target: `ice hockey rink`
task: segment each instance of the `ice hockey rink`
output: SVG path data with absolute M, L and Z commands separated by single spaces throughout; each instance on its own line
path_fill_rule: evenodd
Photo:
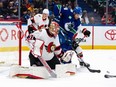
M 100 69 L 101 71 L 101 73 L 92 73 L 88 71 L 88 69 L 82 67 L 78 68 L 77 67 L 77 71 L 76 75 L 70 76 L 71 77 L 59 78 L 42 79 L 31 79 L 15 78 L 9 78 L 9 72 L 10 68 L 8 67 L 6 67 L 0 66 L 0 68 L 3 68 L 3 71 L 0 71 L 0 86 L 3 87 L 116 87 L 116 78 L 104 78 L 104 74 L 107 74 L 116 75 L 116 50 L 83 50 L 84 56 L 84 61 L 88 62 L 92 66 L 89 68 L 94 69 Z M 78 62 L 77 57 L 76 59 L 74 55 L 72 60 L 73 62 L 73 63 L 78 65 Z M 29 61 L 27 60 L 22 62 L 22 65 L 28 66 L 29 65 Z M 28 52 L 23 53 L 23 57 L 28 59 Z

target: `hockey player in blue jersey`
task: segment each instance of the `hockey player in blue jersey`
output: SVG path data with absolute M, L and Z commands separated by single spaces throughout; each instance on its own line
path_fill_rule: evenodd
M 86 28 L 82 29 L 81 28 L 81 16 L 80 18 L 82 11 L 81 7 L 75 7 L 72 14 L 71 13 L 70 11 L 70 16 L 68 13 L 67 14 L 65 9 L 64 15 L 62 11 L 62 15 L 66 18 L 64 24 L 63 29 L 62 27 L 59 33 L 59 36 L 62 49 L 65 51 L 70 50 L 74 50 L 76 53 L 79 60 L 81 66 L 82 66 L 86 65 L 79 59 L 83 58 L 83 54 L 82 49 L 79 45 L 78 42 L 77 44 L 75 40 L 78 38 L 77 36 L 79 32 L 83 33 L 85 35 L 83 36 L 89 37 L 90 35 L 90 30 L 89 32 Z M 87 63 L 86 64 L 87 66 L 91 66 Z M 69 19 L 71 15 L 72 18 L 70 19 Z M 68 12 L 68 10 L 66 11 Z M 72 15 L 73 13 L 73 17 Z
M 60 25 L 63 29 L 66 22 L 67 23 L 71 21 L 72 21 L 73 14 L 73 10 L 69 8 L 67 4 L 63 7 L 62 8 L 60 13 L 60 17 L 62 22 L 62 24 Z
M 61 27 L 62 21 L 61 16 L 60 12 L 61 14 L 61 9 L 63 8 L 59 0 L 58 1 L 56 0 L 54 5 L 53 8 L 54 17 L 54 21 L 56 21 Z

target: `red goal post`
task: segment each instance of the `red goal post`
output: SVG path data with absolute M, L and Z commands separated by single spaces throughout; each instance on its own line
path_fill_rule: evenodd
M 9 53 L 7 52 L 15 51 L 17 50 L 18 54 L 18 56 L 16 55 L 18 58 L 17 57 L 18 60 L 17 61 L 18 65 L 21 65 L 22 53 L 21 52 L 22 48 L 21 50 L 22 46 L 22 37 L 21 37 L 23 33 L 22 28 L 22 24 L 21 20 L 17 20 L 19 19 L 15 20 L 0 20 L 0 43 L 1 47 L 0 45 L 0 51 L 1 55 L 0 56 L 2 60 L 4 60 L 3 56 L 5 56 Z M 5 58 L 7 62 L 8 62 L 6 58 L 7 58 L 11 55 L 7 55 L 9 56 Z M 5 53 L 6 51 L 7 53 L 3 55 L 1 54 Z M 13 53 L 12 57 L 14 55 Z M 4 64 L 4 61 L 3 62 Z

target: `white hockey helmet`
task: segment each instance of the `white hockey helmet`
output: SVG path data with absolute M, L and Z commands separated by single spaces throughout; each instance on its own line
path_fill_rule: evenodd
M 42 13 L 44 14 L 48 14 L 49 16 L 49 10 L 48 9 L 44 9 Z
M 58 34 L 60 28 L 58 23 L 54 21 L 53 20 L 50 24 L 49 29 L 50 33 L 51 33 L 56 37 Z

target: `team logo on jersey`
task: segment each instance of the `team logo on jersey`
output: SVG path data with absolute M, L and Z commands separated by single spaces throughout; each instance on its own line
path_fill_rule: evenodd
M 54 51 L 56 47 L 55 43 L 54 45 L 53 42 L 52 42 L 47 45 L 49 46 L 46 46 L 47 53 L 48 51 L 49 53 Z
M 113 40 L 111 41 L 116 40 L 116 30 L 115 29 L 111 29 L 105 32 L 105 37 L 109 40 Z

